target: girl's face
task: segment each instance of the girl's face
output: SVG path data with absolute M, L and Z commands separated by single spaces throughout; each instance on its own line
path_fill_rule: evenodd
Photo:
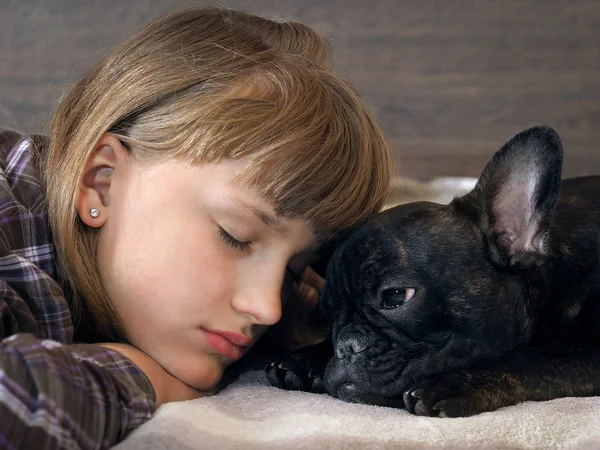
M 275 216 L 273 210 L 252 188 L 232 184 L 232 179 L 243 167 L 243 161 L 233 161 L 195 166 L 179 161 L 169 161 L 149 167 L 139 165 L 107 147 L 102 147 L 99 154 L 110 155 L 95 174 L 102 189 L 97 189 L 100 206 L 90 204 L 95 194 L 87 192 L 94 179 L 90 177 L 80 199 L 80 215 L 86 215 L 86 205 L 101 210 L 98 219 L 87 218 L 86 223 L 99 226 L 98 261 L 103 283 L 116 310 L 124 322 L 128 338 L 132 344 L 152 357 L 176 378 L 198 389 L 209 390 L 219 381 L 226 366 L 241 357 L 267 328 L 281 319 L 282 291 L 290 287 L 294 273 L 299 275 L 308 263 L 316 244 L 311 228 L 301 220 L 286 220 Z

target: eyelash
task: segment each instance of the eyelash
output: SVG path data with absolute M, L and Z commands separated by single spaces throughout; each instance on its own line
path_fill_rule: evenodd
M 251 241 L 242 242 L 236 239 L 228 233 L 221 227 L 219 225 L 219 233 L 224 242 L 231 247 L 245 252 L 249 251 L 251 243 Z

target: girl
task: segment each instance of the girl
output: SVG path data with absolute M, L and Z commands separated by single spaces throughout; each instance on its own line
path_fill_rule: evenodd
M 242 357 L 268 327 L 279 321 L 286 299 L 280 294 L 301 287 L 297 280 L 314 258 L 318 245 L 343 228 L 352 226 L 381 209 L 392 171 L 389 150 L 383 135 L 355 91 L 331 72 L 328 45 L 309 28 L 295 22 L 276 22 L 234 11 L 214 8 L 186 10 L 155 21 L 115 48 L 65 95 L 52 118 L 50 140 L 4 132 L 0 136 L 2 172 L 0 180 L 0 338 L 0 446 L 12 448 L 107 448 L 148 419 L 161 403 L 195 398 L 214 389 L 228 365 Z

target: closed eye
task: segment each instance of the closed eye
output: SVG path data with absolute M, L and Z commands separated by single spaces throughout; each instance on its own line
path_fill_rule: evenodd
M 219 234 L 225 243 L 229 246 L 235 249 L 240 250 L 244 252 L 248 252 L 252 243 L 251 241 L 240 241 L 236 239 L 221 227 L 218 226 Z

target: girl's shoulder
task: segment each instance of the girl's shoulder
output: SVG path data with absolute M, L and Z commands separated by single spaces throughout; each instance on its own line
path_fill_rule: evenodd
M 40 135 L 27 135 L 8 128 L 0 127 L 0 216 L 5 214 L 16 206 L 21 211 L 26 210 L 30 213 L 37 214 L 45 214 L 45 193 L 42 180 L 42 166 L 43 156 L 48 146 L 48 138 Z
M 17 144 L 24 139 L 24 136 L 20 133 L 18 131 L 3 127 L 0 127 L 0 154 L 4 155 L 8 152 Z

